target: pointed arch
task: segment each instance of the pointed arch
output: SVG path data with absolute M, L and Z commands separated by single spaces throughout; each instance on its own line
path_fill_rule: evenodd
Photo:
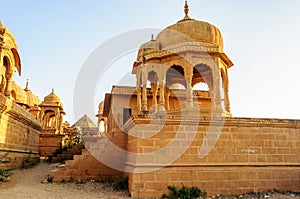
M 174 84 L 180 84 L 184 86 L 186 89 L 186 84 L 184 68 L 182 66 L 178 65 L 174 65 L 168 68 L 166 75 L 166 83 L 167 87 L 169 87 Z
M 208 65 L 204 64 L 198 64 L 193 67 L 193 73 L 192 84 L 193 88 L 196 84 L 203 82 L 201 83 L 206 83 L 208 86 L 212 77 L 212 71 L 210 67 Z
M 21 61 L 18 51 L 14 48 L 11 49 L 15 62 L 15 66 L 18 72 L 19 76 L 21 76 Z

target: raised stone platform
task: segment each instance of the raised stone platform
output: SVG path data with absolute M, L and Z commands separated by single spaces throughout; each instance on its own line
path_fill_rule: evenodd
M 133 198 L 157 198 L 168 193 L 167 185 L 183 186 L 196 186 L 203 190 L 207 191 L 209 195 L 222 194 L 226 195 L 262 191 L 273 189 L 282 190 L 300 191 L 300 120 L 294 120 L 243 118 L 208 118 L 178 117 L 172 116 L 164 119 L 158 118 L 149 118 L 141 116 L 133 116 L 132 120 L 125 124 L 125 128 L 128 134 L 128 141 L 127 150 L 138 155 L 129 156 L 127 163 L 129 174 L 129 184 L 130 192 Z
M 15 101 L 6 97 L 0 93 L 0 169 L 17 168 L 23 166 L 25 158 L 32 162 L 36 162 L 39 161 L 39 150 L 38 146 L 39 138 L 39 134 L 41 130 L 41 122 L 37 119 L 31 114 L 27 111 L 15 103 Z

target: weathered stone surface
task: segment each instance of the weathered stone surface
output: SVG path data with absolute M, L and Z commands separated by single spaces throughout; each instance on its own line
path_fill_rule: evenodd
M 31 114 L 23 108 L 18 105 L 11 99 L 9 99 L 0 93 L 0 107 L 3 107 L 0 118 L 1 122 L 0 123 L 0 169 L 4 169 L 21 167 L 24 163 L 23 161 L 27 158 L 31 161 L 35 162 L 39 161 L 39 152 L 38 145 L 39 135 L 41 128 L 41 122 L 37 119 Z
M 253 126 L 253 118 L 227 118 L 222 129 L 222 133 L 210 153 L 206 156 L 202 158 L 199 157 L 199 151 L 205 137 L 201 136 L 195 136 L 190 145 L 185 152 L 178 156 L 177 160 L 158 170 L 148 173 L 133 173 L 129 174 L 129 179 L 130 191 L 133 197 L 137 197 L 141 193 L 145 194 L 145 197 L 159 197 L 163 194 L 167 193 L 167 185 L 175 185 L 196 186 L 207 191 L 209 195 L 221 194 L 228 195 L 269 190 L 273 189 L 284 190 L 300 191 L 300 160 L 299 156 L 300 136 L 300 128 L 296 126 L 300 121 L 296 120 L 256 119 L 258 128 Z M 142 154 L 149 147 L 148 143 L 151 142 L 154 148 L 161 148 L 167 146 L 162 142 L 157 142 L 157 140 L 164 140 L 169 143 L 175 138 L 165 138 L 165 130 L 160 130 L 155 136 L 145 139 L 128 137 L 128 149 L 140 149 L 134 152 Z M 134 169 L 145 170 L 150 169 L 156 165 L 157 159 L 152 159 L 150 155 L 148 159 L 135 159 L 127 162 Z M 150 122 L 145 119 L 139 119 L 137 118 L 132 121 L 138 127 L 129 129 L 128 134 L 131 134 L 130 130 L 139 131 L 143 131 L 142 124 Z M 192 129 L 192 127 L 199 128 L 196 135 L 208 133 L 201 128 L 202 122 L 200 119 L 200 124 L 189 122 L 188 127 Z M 167 121 L 165 127 L 171 122 L 173 127 L 186 126 L 178 121 Z M 175 151 L 172 149 L 170 152 L 165 154 L 165 158 L 174 155 Z M 182 146 L 178 145 L 174 149 L 179 150 Z M 152 128 L 156 126 L 152 118 Z M 189 135 L 189 130 L 184 132 Z M 173 131 L 175 134 L 180 132 Z

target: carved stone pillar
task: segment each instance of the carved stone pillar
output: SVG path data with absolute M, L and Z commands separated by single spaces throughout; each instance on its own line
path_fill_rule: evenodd
M 143 88 L 142 103 L 142 111 L 147 111 L 147 91 L 146 84 L 143 84 Z
M 59 125 L 58 123 L 59 127 L 59 133 L 62 134 L 63 134 L 63 128 L 62 124 L 63 120 L 63 116 L 60 112 L 59 119 Z
M 141 100 L 141 87 L 137 87 L 137 111 L 140 112 L 141 112 L 142 108 L 140 107 L 142 107 Z
M 223 85 L 224 91 L 224 99 L 225 111 L 230 114 L 231 110 L 230 112 L 230 107 L 229 92 L 229 84 L 228 80 L 224 82 L 224 87 Z
M 220 84 L 220 72 L 217 66 L 216 66 L 212 69 L 213 83 L 213 90 L 212 94 L 213 92 L 212 100 L 214 101 L 213 106 L 214 106 L 213 108 L 217 109 L 221 109 L 222 105 L 221 107 L 221 103 L 222 99 L 221 101 Z
M 4 92 L 5 96 L 10 97 L 11 96 L 12 84 L 12 77 L 10 76 L 7 80 L 5 90 Z
M 147 103 L 147 83 L 148 75 L 147 71 L 142 71 L 142 82 L 143 86 L 142 90 L 143 88 L 142 93 L 143 91 L 142 96 L 142 111 L 146 111 L 148 110 L 147 106 L 148 108 Z
M 48 128 L 49 127 L 49 123 L 50 117 L 49 119 L 49 114 L 46 114 L 43 121 L 43 125 L 44 129 Z
M 193 110 L 193 95 L 192 84 L 191 86 L 192 82 L 192 75 L 187 75 L 185 76 L 186 84 L 187 93 L 186 102 L 186 110 L 190 110 L 189 111 Z
M 165 112 L 165 93 L 166 77 L 166 67 L 162 66 L 161 65 L 160 69 L 157 74 L 159 85 L 159 107 L 158 112 L 161 113 Z
M 170 89 L 168 88 L 166 88 L 166 110 L 169 111 L 170 109 L 170 98 L 169 100 L 170 96 Z
M 151 87 L 152 93 L 153 97 L 152 95 L 153 99 L 152 104 L 155 110 L 154 111 L 156 114 L 157 110 L 157 96 L 158 88 L 157 83 L 151 83 Z
M 159 103 L 160 107 L 159 105 L 159 112 L 164 112 L 165 110 L 165 106 L 164 108 L 165 102 L 165 82 L 163 79 L 160 83 L 159 88 L 160 86 L 160 90 Z
M 2 75 L 1 80 L 0 84 L 1 82 L 0 87 L 0 93 L 4 93 L 6 82 L 4 75 Z
M 137 97 L 137 111 L 140 112 L 141 112 L 141 106 L 142 108 L 141 101 L 141 91 L 140 76 L 140 71 L 138 71 L 136 77 L 136 81 Z

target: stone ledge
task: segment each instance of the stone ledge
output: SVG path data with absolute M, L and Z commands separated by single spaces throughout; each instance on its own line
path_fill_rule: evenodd
M 10 118 L 20 122 L 26 125 L 27 126 L 29 126 L 36 130 L 40 131 L 41 129 L 41 121 L 36 118 L 30 113 L 20 106 L 14 101 L 13 100 L 8 98 L 2 94 L 0 92 L 0 105 L 2 112 L 1 110 L 1 115 L 7 113 Z
M 165 166 L 167 165 L 155 164 L 137 164 L 126 162 L 126 164 L 127 166 L 135 168 L 140 167 L 145 167 L 147 168 L 152 167 L 156 167 L 159 169 L 163 168 L 182 167 L 200 167 L 198 168 L 205 167 L 232 167 L 230 168 L 237 167 L 300 167 L 300 163 L 280 163 L 276 164 L 272 163 L 264 163 L 258 164 L 260 163 L 252 164 L 245 164 L 241 163 L 229 164 L 223 164 L 225 163 L 220 164 L 216 163 L 210 164 L 172 164 Z
M 139 123 L 145 123 L 145 120 L 149 120 L 154 125 L 165 125 L 171 123 L 175 125 L 184 125 L 191 124 L 201 126 L 201 125 L 222 126 L 226 127 L 226 126 L 249 127 L 272 127 L 293 128 L 300 129 L 300 120 L 290 119 L 286 119 L 264 118 L 259 118 L 225 117 L 199 117 L 191 115 L 187 116 L 183 116 L 167 115 L 164 117 L 160 117 L 156 115 L 142 114 L 137 115 L 131 115 L 132 119 L 129 120 L 123 125 L 122 130 L 127 131 Z
M 34 151 L 28 150 L 30 151 L 24 150 L 10 149 L 4 148 L 0 148 L 0 152 L 9 152 L 20 153 L 24 153 L 29 154 L 27 153 L 35 154 L 39 154 L 39 152 L 38 151 Z

